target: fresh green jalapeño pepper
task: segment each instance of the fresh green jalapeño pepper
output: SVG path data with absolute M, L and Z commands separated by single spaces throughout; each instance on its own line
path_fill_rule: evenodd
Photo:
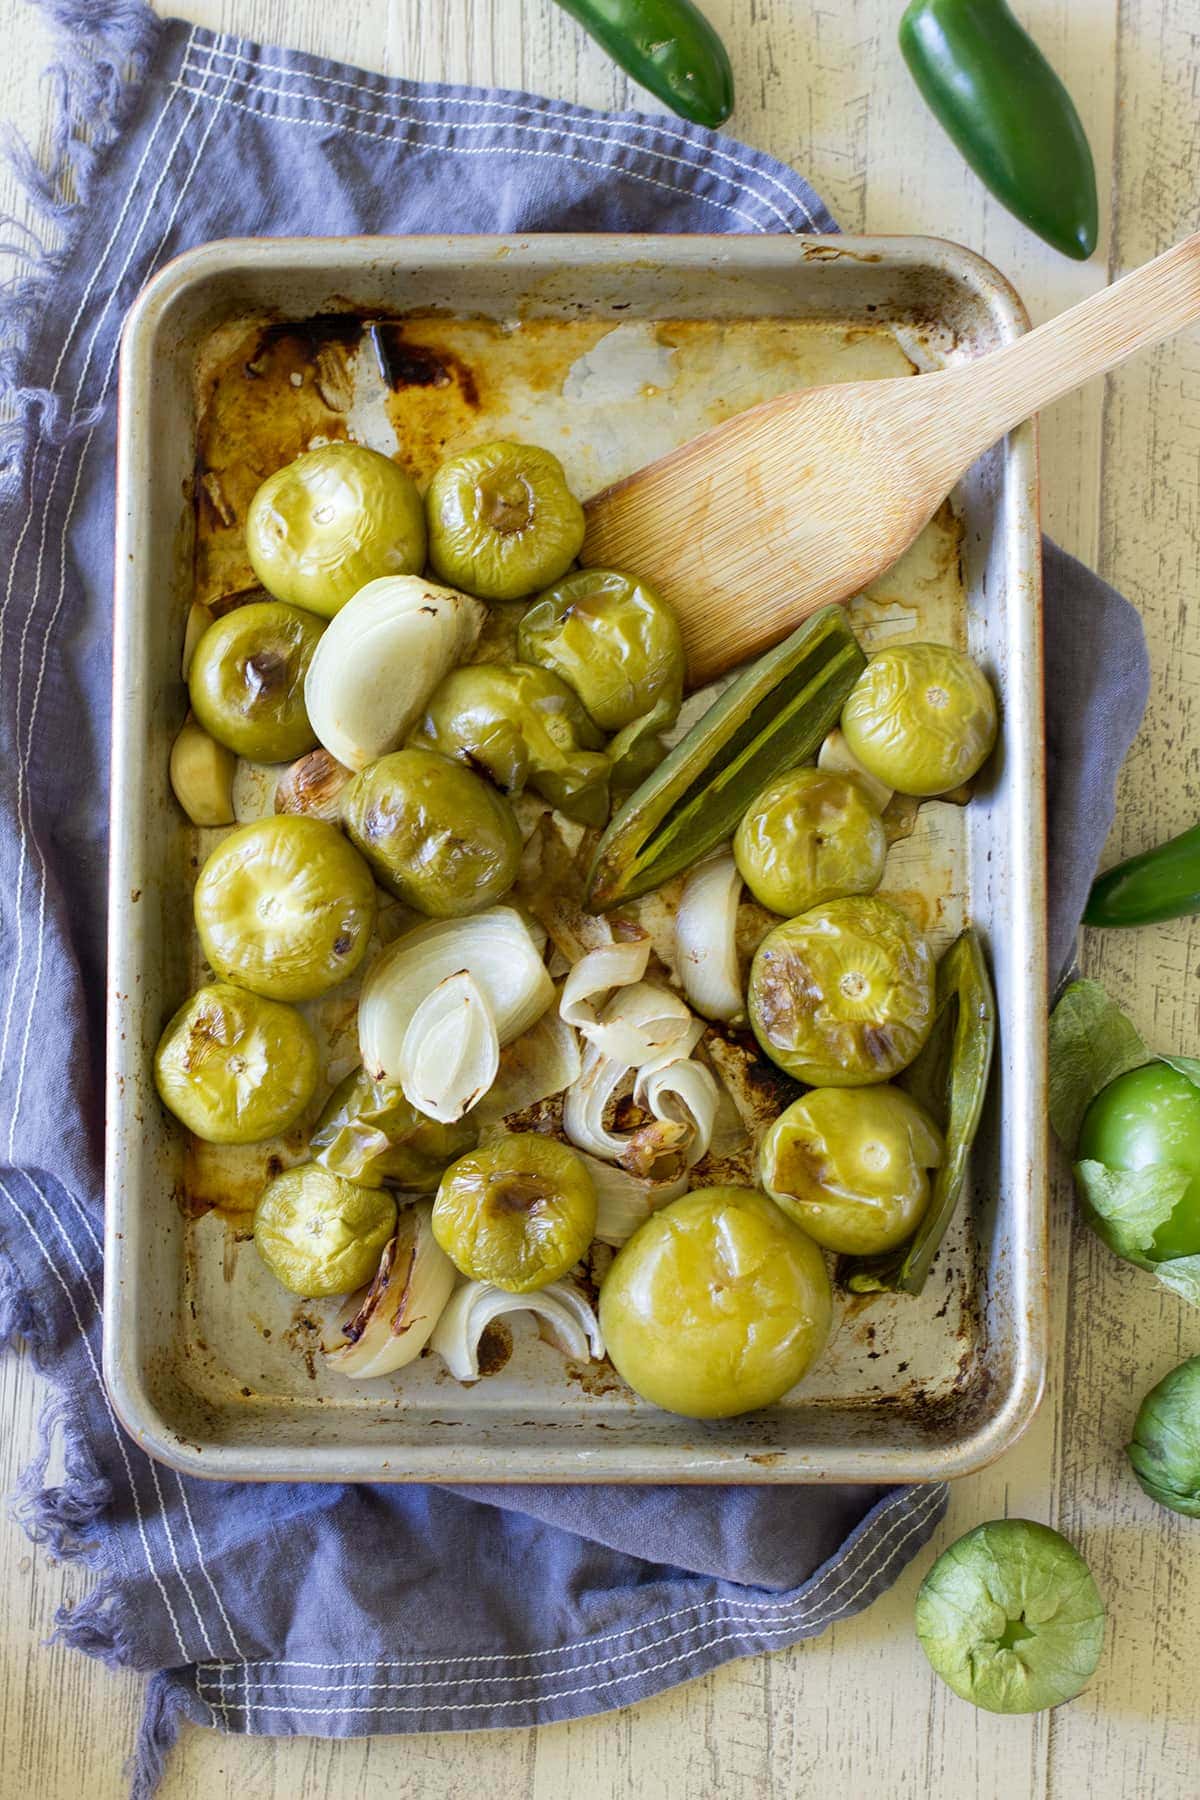
M 937 964 L 934 1026 L 922 1052 L 897 1081 L 938 1123 L 945 1136 L 944 1157 L 936 1172 L 928 1209 L 907 1244 L 877 1256 L 844 1259 L 839 1273 L 851 1292 L 895 1291 L 920 1294 L 954 1212 L 965 1180 L 968 1154 L 978 1129 L 994 1050 L 995 1001 L 983 949 L 977 934 L 969 927 L 953 942 Z
M 1098 219 L 1096 182 L 1090 146 L 1071 97 L 1052 67 L 1003 0 L 912 0 L 902 18 L 899 34 L 901 52 L 925 100 L 978 177 L 1015 216 L 1059 251 L 1080 260 L 1088 258 L 1096 246 Z
M 1134 857 L 1103 873 L 1093 885 L 1083 917 L 1085 924 L 1096 927 L 1131 927 L 1200 913 L 1200 826 L 1195 826 L 1160 846 Z
M 724 44 L 702 12 L 689 0 L 559 0 L 559 4 L 598 42 L 620 67 L 678 114 L 695 123 L 714 129 L 729 117 L 734 105 L 733 73 Z

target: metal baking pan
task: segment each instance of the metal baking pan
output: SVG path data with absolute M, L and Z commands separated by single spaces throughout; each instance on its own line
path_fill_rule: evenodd
M 1040 585 L 1035 432 L 1028 424 L 980 460 L 902 564 L 853 605 L 867 643 L 925 635 L 965 643 L 994 678 L 1003 706 L 1002 745 L 970 807 L 927 806 L 915 836 L 892 849 L 884 889 L 917 912 L 939 948 L 969 916 L 985 935 L 994 969 L 1000 1025 L 997 1065 L 965 1202 L 923 1296 L 841 1299 L 831 1345 L 806 1381 L 775 1409 L 718 1424 L 695 1424 L 636 1402 L 606 1368 L 574 1369 L 531 1333 L 489 1378 L 462 1388 L 429 1356 L 390 1381 L 355 1384 L 326 1374 L 314 1352 L 321 1324 L 269 1279 L 246 1238 L 260 1165 L 221 1162 L 188 1145 L 156 1101 L 149 1064 L 162 1023 L 198 977 L 189 895 L 203 844 L 168 792 L 168 749 L 184 710 L 179 645 L 194 590 L 237 586 L 239 497 L 260 472 L 238 464 L 238 405 L 265 412 L 255 380 L 280 365 L 246 351 L 232 387 L 214 376 L 243 345 L 291 342 L 280 321 L 319 320 L 292 337 L 315 352 L 314 370 L 291 370 L 301 441 L 276 447 L 282 462 L 340 408 L 340 430 L 404 453 L 419 473 L 459 444 L 502 433 L 550 444 L 586 493 L 733 411 L 790 386 L 957 362 L 1015 338 L 1027 324 L 1019 300 L 994 269 L 966 251 L 931 238 L 570 236 L 224 241 L 195 249 L 158 274 L 131 310 L 122 342 L 117 516 L 108 1053 L 107 1239 L 104 1362 L 111 1398 L 127 1428 L 150 1453 L 188 1472 L 228 1479 L 699 1482 L 929 1481 L 971 1472 L 1002 1452 L 1031 1418 L 1041 1391 L 1046 1332 L 1044 827 Z M 393 391 L 330 314 L 402 319 Z M 226 459 L 214 473 L 212 443 L 198 465 L 198 432 L 221 403 Z

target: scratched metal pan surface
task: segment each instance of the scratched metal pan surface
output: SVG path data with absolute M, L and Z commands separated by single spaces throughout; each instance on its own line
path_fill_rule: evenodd
M 1020 302 L 995 270 L 966 251 L 932 239 L 536 236 L 524 238 L 223 241 L 196 249 L 161 272 L 132 308 L 122 346 L 117 525 L 110 952 L 105 1373 L 117 1412 L 148 1452 L 186 1471 L 227 1479 L 708 1482 L 927 1481 L 968 1473 L 1002 1452 L 1031 1417 L 1041 1390 L 1046 1330 L 1043 754 L 1039 540 L 1034 427 L 1024 426 L 979 462 L 901 564 L 852 605 L 867 646 L 928 636 L 967 645 L 995 681 L 1003 707 L 1002 743 L 969 807 L 932 803 L 890 854 L 884 888 L 944 946 L 967 917 L 984 933 L 994 970 L 1000 1023 L 996 1068 L 963 1206 L 922 1296 L 840 1299 L 831 1344 L 806 1381 L 770 1411 L 709 1425 L 669 1416 L 634 1399 L 606 1366 L 575 1367 L 519 1322 L 486 1379 L 460 1387 L 431 1353 L 392 1379 L 356 1384 L 325 1372 L 319 1348 L 326 1315 L 278 1289 L 248 1241 L 252 1207 L 272 1164 L 300 1160 L 302 1140 L 220 1154 L 188 1141 L 155 1099 L 150 1059 L 164 1021 L 202 975 L 190 922 L 194 872 L 215 837 L 191 829 L 170 796 L 167 753 L 186 706 L 179 666 L 185 619 L 194 598 L 220 601 L 248 584 L 240 524 L 257 480 L 315 439 L 350 436 L 403 455 L 419 478 L 457 446 L 502 434 L 547 444 L 561 456 L 578 492 L 592 491 L 734 411 L 793 386 L 951 364 L 1014 338 L 1026 325 Z M 335 995 L 317 1020 L 331 1077 L 353 1060 L 352 1000 Z M 243 768 L 237 786 L 241 817 L 269 807 L 271 775 Z

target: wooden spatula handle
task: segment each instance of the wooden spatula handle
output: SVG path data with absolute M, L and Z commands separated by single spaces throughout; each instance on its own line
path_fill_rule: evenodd
M 1200 317 L 1200 236 L 1198 232 L 1093 296 L 1037 328 L 1013 344 L 950 373 L 945 383 L 956 450 L 963 466 L 1024 419 L 1096 375 L 1107 372 L 1139 350 L 1160 341 Z

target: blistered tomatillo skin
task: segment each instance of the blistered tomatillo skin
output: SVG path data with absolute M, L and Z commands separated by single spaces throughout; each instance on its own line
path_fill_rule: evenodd
M 476 1144 L 479 1129 L 467 1117 L 450 1125 L 428 1118 L 409 1103 L 400 1089 L 377 1082 L 361 1067 L 350 1073 L 330 1095 L 309 1143 L 312 1159 L 331 1172 L 365 1186 L 393 1185 L 411 1193 L 435 1192 L 445 1167 Z
M 871 1255 L 897 1247 L 909 1237 L 924 1215 L 930 1195 L 929 1170 L 939 1165 L 944 1151 L 942 1136 L 924 1109 L 906 1093 L 886 1083 L 860 1089 L 816 1088 L 795 1101 L 771 1124 L 760 1149 L 760 1177 L 766 1190 L 796 1223 L 825 1248 L 848 1255 Z
M 755 898 L 768 909 L 789 917 L 821 902 L 848 895 L 873 893 L 882 877 L 888 844 L 880 816 L 861 784 L 851 775 L 808 767 L 793 770 L 769 784 L 755 798 L 740 822 L 733 843 L 738 871 Z
M 684 644 L 675 616 L 645 583 L 616 571 L 586 568 L 569 575 L 535 599 L 522 618 L 518 634 L 518 652 L 523 660 L 547 667 L 570 685 L 596 724 L 613 734 L 659 707 L 658 729 L 672 725 L 681 705 L 685 670 Z
M 997 736 L 998 718 L 995 694 L 986 676 L 972 659 L 947 645 L 917 644 L 892 647 L 873 656 L 842 710 L 841 728 L 851 752 L 868 772 L 899 792 L 925 798 L 949 792 L 975 774 L 992 750 Z
M 218 981 L 202 987 L 183 1004 L 162 1032 L 154 1060 L 155 1083 L 163 1103 L 195 1136 L 215 1144 L 246 1144 L 262 1141 L 287 1130 L 305 1110 L 315 1091 L 320 1066 L 316 1041 L 305 1019 L 293 1008 Z
M 608 1352 L 620 1376 L 642 1397 L 665 1410 L 696 1418 L 724 1418 L 773 1404 L 803 1377 L 825 1345 L 833 1307 L 828 1274 L 819 1248 L 764 1195 L 752 1189 L 721 1186 L 695 1190 L 655 1212 L 621 1248 L 605 1279 L 600 1296 L 600 1322 Z
M 245 532 L 247 553 L 259 582 L 277 599 L 330 618 L 366 583 L 382 576 L 420 573 L 426 560 L 425 511 L 412 479 L 390 458 L 363 446 L 335 442 L 307 452 L 266 479 L 255 494 L 248 509 Z
M 433 1209 L 433 1233 L 440 1246 L 463 1274 L 518 1294 L 534 1291 L 564 1275 L 588 1249 L 596 1224 L 596 1194 L 588 1170 L 574 1150 L 556 1140 L 532 1134 L 510 1134 L 458 1159 L 444 1174 Z
M 562 465 L 552 453 L 534 446 L 498 441 L 463 453 L 442 464 L 433 476 L 426 495 L 429 559 L 440 580 L 487 600 L 514 600 L 522 598 L 562 577 L 580 551 L 584 534 L 583 508 L 568 488 Z
M 928 1037 L 933 1021 L 935 963 L 929 944 L 905 914 L 889 902 L 869 896 L 829 901 L 777 926 L 761 943 L 752 964 L 748 996 L 750 1020 L 761 1047 L 784 1071 L 813 1086 L 851 1087 L 889 1080 L 912 1062 Z
M 981 1525 L 958 1540 L 937 1559 L 918 1593 L 915 1614 L 916 1633 L 933 1668 L 959 1696 L 986 1710 L 1007 1714 L 1039 1711 L 1074 1698 L 1094 1673 L 1103 1647 L 1105 1607 L 1085 1561 L 1067 1540 L 1046 1525 L 1021 1519 L 1003 1519 Z
M 211 854 L 201 871 L 194 893 L 194 915 L 204 954 L 218 976 L 271 998 L 294 1001 L 319 997 L 353 973 L 365 955 L 375 917 L 376 895 L 370 871 L 362 857 L 335 827 L 313 818 L 284 815 L 249 823 L 232 832 Z
M 1158 1060 L 1118 1076 L 1093 1099 L 1084 1116 L 1076 1151 L 1077 1160 L 1097 1161 L 1109 1168 L 1136 1172 L 1161 1163 L 1184 1171 L 1193 1177 L 1170 1215 L 1156 1231 L 1145 1258 L 1152 1262 L 1200 1253 L 1200 1091 L 1183 1073 Z
M 343 821 L 351 839 L 368 860 L 380 881 L 403 902 L 432 917 L 455 917 L 481 909 L 500 898 L 513 884 L 520 860 L 521 836 L 513 811 L 502 795 L 468 768 L 428 749 L 409 747 L 375 761 L 351 782 L 343 794 Z
M 198 721 L 216 741 L 241 756 L 261 762 L 281 762 L 302 756 L 318 743 L 304 703 L 304 680 L 324 623 L 317 617 L 287 604 L 273 601 L 247 604 L 218 619 L 201 635 L 187 674 L 192 707 Z
M 604 739 L 569 686 L 548 669 L 521 663 L 482 663 L 453 668 L 438 686 L 409 742 L 457 759 L 488 776 L 506 794 L 518 795 L 529 785 L 572 819 L 599 827 L 608 821 L 609 759 L 600 753 Z
M 254 1219 L 255 1247 L 273 1275 L 292 1293 L 314 1298 L 349 1293 L 370 1282 L 396 1226 L 396 1202 L 385 1190 L 360 1186 L 311 1163 L 287 1170 L 271 1181 L 258 1202 Z

